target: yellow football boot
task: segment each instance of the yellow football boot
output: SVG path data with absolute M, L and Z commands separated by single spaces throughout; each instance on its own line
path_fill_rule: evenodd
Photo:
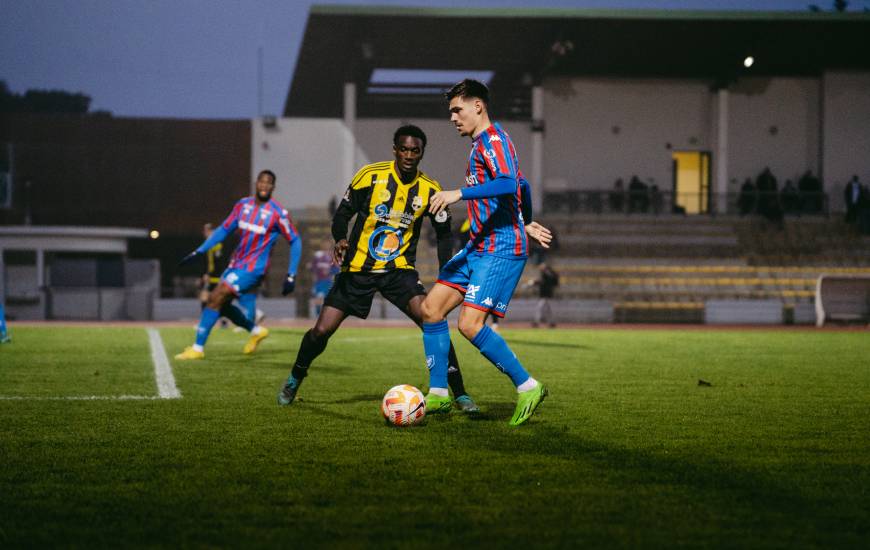
M 243 349 L 243 354 L 251 354 L 255 352 L 258 346 L 261 341 L 268 337 L 269 333 L 268 329 L 264 327 L 260 327 L 260 331 L 259 334 L 252 334 Z
M 184 351 L 174 356 L 176 360 L 198 360 L 202 359 L 206 356 L 203 351 L 197 351 L 192 348 L 194 347 L 187 347 Z

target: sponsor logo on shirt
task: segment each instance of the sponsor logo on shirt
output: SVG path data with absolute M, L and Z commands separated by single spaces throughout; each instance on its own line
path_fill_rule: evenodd
M 244 221 L 239 221 L 239 227 L 244 230 L 250 231 L 254 233 L 262 235 L 266 233 L 266 229 L 264 226 L 258 225 Z
M 506 304 L 502 302 L 498 302 L 496 309 L 502 311 L 506 310 L 507 305 Z
M 399 256 L 404 243 L 401 229 L 399 229 L 389 226 L 381 226 L 372 232 L 369 242 L 369 252 L 377 260 L 386 262 L 394 259 Z
M 466 298 L 471 298 L 469 299 L 475 300 L 476 298 L 476 292 L 480 290 L 480 285 L 468 285 L 466 293 Z

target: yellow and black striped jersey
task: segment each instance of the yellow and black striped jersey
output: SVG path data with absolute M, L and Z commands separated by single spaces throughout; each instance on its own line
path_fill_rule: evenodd
M 349 244 L 342 266 L 342 271 L 359 272 L 385 272 L 394 269 L 413 269 L 416 258 L 416 249 L 424 216 L 430 218 L 440 238 L 450 232 L 450 214 L 446 210 L 433 217 L 428 211 L 429 201 L 432 195 L 441 190 L 440 184 L 419 170 L 415 179 L 409 183 L 403 183 L 392 160 L 365 165 L 354 177 L 337 209 L 333 223 L 333 235 L 336 240 L 344 239 L 348 220 L 356 214 L 356 220 L 348 240 Z

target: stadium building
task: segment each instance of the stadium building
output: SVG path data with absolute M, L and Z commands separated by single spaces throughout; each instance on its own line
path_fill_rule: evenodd
M 537 216 L 555 229 L 560 240 L 555 260 L 563 275 L 557 317 L 566 321 L 812 322 L 817 318 L 815 292 L 822 273 L 849 278 L 867 276 L 870 242 L 842 220 L 845 184 L 853 174 L 870 183 L 870 60 L 863 47 L 870 32 L 869 14 L 518 9 L 505 10 L 347 6 L 313 6 L 282 115 L 246 121 L 182 121 L 22 115 L 0 116 L 0 141 L 10 143 L 15 185 L 0 218 L 3 224 L 106 225 L 160 230 L 161 239 L 130 241 L 131 257 L 161 259 L 161 293 L 165 299 L 189 293 L 193 271 L 179 278 L 173 263 L 197 242 L 203 221 L 219 222 L 233 199 L 247 192 L 256 173 L 266 166 L 280 175 L 275 197 L 291 208 L 309 242 L 328 234 L 325 207 L 332 197 L 340 197 L 357 167 L 387 157 L 394 128 L 407 121 L 421 126 L 430 137 L 422 168 L 449 188 L 462 182 L 468 145 L 450 125 L 441 93 L 468 74 L 486 82 L 492 90 L 494 119 L 502 121 L 517 145 L 523 169 L 532 182 Z M 741 203 L 742 184 L 767 170 L 779 180 L 776 193 Z M 528 319 L 533 296 L 514 309 L 514 319 Z M 780 194 L 788 179 L 799 192 L 796 200 Z M 434 276 L 434 260 L 419 266 L 426 277 Z M 489 35 L 519 39 L 490 41 L 469 38 Z

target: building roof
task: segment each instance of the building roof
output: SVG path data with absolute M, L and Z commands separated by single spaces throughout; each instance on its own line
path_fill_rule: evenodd
M 356 82 L 358 117 L 441 117 L 447 112 L 439 93 L 449 86 L 440 74 L 428 81 L 373 79 L 388 69 L 423 71 L 484 71 L 493 95 L 491 109 L 502 119 L 529 119 L 531 87 L 546 77 L 565 76 L 689 78 L 710 80 L 711 86 L 724 86 L 743 76 L 817 76 L 828 70 L 870 70 L 866 37 L 870 35 L 870 13 L 696 11 L 660 10 L 416 8 L 320 5 L 312 6 L 284 111 L 286 117 L 342 117 L 344 82 Z M 742 64 L 746 56 L 754 56 L 755 64 L 747 70 Z

